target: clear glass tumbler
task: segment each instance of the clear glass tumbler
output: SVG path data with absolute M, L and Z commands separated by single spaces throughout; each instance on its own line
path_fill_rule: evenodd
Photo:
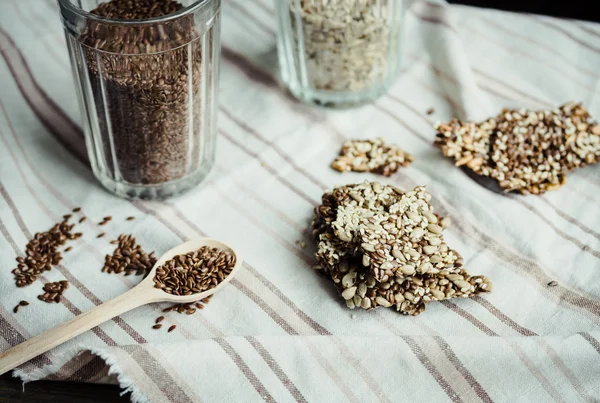
M 205 178 L 214 163 L 216 136 L 216 111 L 220 55 L 220 0 L 160 0 L 154 5 L 137 9 L 131 5 L 136 2 L 88 0 L 58 0 L 79 97 L 89 158 L 95 175 L 105 187 L 119 196 L 132 198 L 162 199 L 179 194 L 195 186 Z
M 400 67 L 401 33 L 405 11 L 404 0 L 276 0 L 278 23 L 278 51 L 282 79 L 294 96 L 300 99 L 326 106 L 344 106 L 371 101 L 385 93 L 398 75 Z

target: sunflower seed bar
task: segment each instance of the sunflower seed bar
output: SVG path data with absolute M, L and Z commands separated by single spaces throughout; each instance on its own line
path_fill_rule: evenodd
M 566 173 L 589 164 L 597 163 L 600 158 L 600 125 L 593 120 L 585 108 L 580 104 L 570 102 L 554 110 L 537 111 L 504 109 L 496 118 L 492 118 L 480 123 L 469 122 L 465 123 L 455 119 L 446 124 L 437 124 L 434 128 L 438 131 L 435 142 L 442 150 L 443 154 L 454 159 L 457 166 L 465 165 L 476 173 L 496 179 L 505 191 L 518 191 L 524 194 L 541 194 L 548 190 L 559 189 L 566 181 Z
M 397 146 L 386 144 L 382 138 L 378 138 L 373 140 L 352 140 L 345 142 L 340 152 L 340 156 L 331 164 L 332 168 L 338 171 L 343 172 L 353 171 L 358 172 L 372 172 L 386 176 L 390 176 L 397 171 L 401 167 L 405 167 L 414 161 L 414 157 Z
M 312 223 L 314 237 L 318 240 L 317 268 L 331 277 L 336 287 L 350 308 L 372 309 L 378 306 L 391 307 L 404 314 L 416 315 L 422 312 L 428 302 L 473 295 L 492 291 L 491 281 L 483 276 L 471 276 L 464 270 L 462 257 L 445 243 L 442 234 L 443 230 L 450 225 L 450 219 L 440 217 L 433 212 L 430 203 L 431 197 L 422 186 L 410 191 L 404 192 L 394 187 L 375 182 L 365 182 L 361 184 L 343 186 L 323 195 L 322 204 L 315 209 L 316 216 Z

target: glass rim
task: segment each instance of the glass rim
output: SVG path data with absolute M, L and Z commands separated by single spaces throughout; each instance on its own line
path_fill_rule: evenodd
M 57 0 L 60 6 L 65 8 L 81 17 L 98 22 L 106 24 L 137 25 L 139 24 L 160 23 L 171 21 L 196 11 L 203 7 L 205 5 L 216 0 L 197 0 L 188 6 L 174 13 L 159 17 L 155 17 L 143 19 L 132 20 L 109 18 L 99 16 L 84 10 L 73 3 L 72 0 Z

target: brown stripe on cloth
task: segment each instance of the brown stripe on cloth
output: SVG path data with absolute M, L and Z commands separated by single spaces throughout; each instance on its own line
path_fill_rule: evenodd
M 150 353 L 144 347 L 137 345 L 128 345 L 126 346 L 116 346 L 120 349 L 126 352 L 135 361 L 136 361 L 149 378 L 157 385 L 167 399 L 175 403 L 193 403 L 189 396 L 182 390 L 178 383 Z
M 1 219 L 0 220 L 0 231 L 3 235 L 4 236 L 8 243 L 12 248 L 15 253 L 16 256 L 21 256 L 21 252 L 16 243 L 8 231 Z
M 246 186 L 244 182 L 236 179 L 234 172 L 219 165 L 215 165 L 214 169 L 229 177 L 229 179 L 247 195 L 258 203 L 262 205 L 268 204 L 268 201 L 258 193 L 253 191 L 250 187 Z M 300 233 L 306 236 L 311 236 L 310 232 L 305 225 L 303 226 L 288 216 L 281 210 L 273 205 L 272 212 L 281 220 L 285 222 Z M 175 213 L 181 220 L 186 218 L 176 209 Z
M 461 402 L 463 401 L 448 383 L 419 346 L 411 336 L 399 335 L 409 347 L 413 353 L 442 389 L 451 401 L 456 402 Z
M 583 22 L 579 21 L 568 21 L 571 23 L 575 24 L 576 27 L 590 34 L 595 36 L 600 37 L 600 32 L 598 32 L 585 25 L 584 24 Z
M 468 321 L 487 335 L 496 337 L 499 336 L 498 334 L 478 319 L 473 316 L 473 315 L 466 311 L 462 308 L 453 303 L 448 300 L 440 301 L 441 305 L 442 304 L 464 318 Z
M 49 375 L 45 380 L 59 380 L 81 382 L 85 382 L 95 376 L 106 368 L 106 364 L 104 360 L 97 356 L 86 351 L 76 355 L 62 365 L 60 369 Z
M 315 176 L 308 172 L 299 165 L 288 155 L 280 148 L 278 144 L 267 139 L 257 131 L 253 129 L 246 123 L 236 117 L 224 106 L 219 106 L 219 109 L 231 120 L 239 127 L 252 136 L 264 144 L 268 145 L 290 165 L 296 171 L 302 174 L 317 186 L 324 190 L 329 187 L 326 185 Z
M 17 208 L 14 202 L 3 185 L 0 179 L 0 194 L 3 198 L 11 211 L 13 216 L 21 230 L 27 239 L 31 239 L 33 237 L 25 224 L 23 219 L 19 213 Z
M 249 381 L 255 389 L 264 400 L 268 402 L 275 402 L 275 400 L 266 389 L 265 387 L 256 376 L 241 357 L 232 347 L 226 340 L 221 338 L 216 338 L 218 339 L 213 339 L 227 354 Z
M 477 394 L 480 399 L 484 402 L 489 403 L 494 402 L 481 385 L 464 365 L 461 361 L 456 355 L 451 347 L 442 337 L 438 336 L 433 336 L 433 338 L 440 348 L 444 353 L 452 364 L 457 370 L 465 379 Z
M 266 233 L 296 256 L 302 261 L 308 265 L 314 264 L 313 258 L 305 253 L 303 249 L 297 248 L 291 243 L 274 231 L 267 225 L 261 221 L 254 218 L 254 216 L 246 209 L 245 209 L 243 204 L 230 197 L 224 192 L 217 188 L 216 189 L 221 195 L 223 199 L 236 208 L 236 210 L 241 212 L 246 211 L 247 214 L 244 214 L 244 218 L 253 223 L 257 227 Z
M 529 101 L 539 105 L 539 106 L 549 108 L 553 108 L 553 105 L 547 101 L 542 100 L 531 95 L 523 91 L 518 88 L 508 84 L 504 82 L 482 70 L 472 67 L 472 69 L 475 73 L 491 82 L 493 82 L 500 86 L 508 89 L 515 93 L 516 93 L 523 97 Z
M 511 339 L 504 339 L 508 345 L 509 344 L 518 357 L 546 391 L 552 397 L 554 402 L 565 402 L 564 400 L 554 386 L 543 373 L 539 371 L 539 370 L 528 357 L 521 347 Z
M 491 313 L 495 317 L 518 333 L 525 336 L 536 336 L 538 334 L 520 325 L 513 320 L 497 308 L 486 299 L 478 295 L 473 296 L 469 298 L 478 303 Z
M 564 362 L 560 357 L 557 352 L 553 349 L 543 337 L 537 339 L 538 341 L 546 351 L 546 352 L 551 359 L 555 366 L 562 372 L 578 394 L 582 397 L 583 401 L 592 401 L 591 397 L 589 393 L 576 376 L 573 372 Z
M 213 324 L 201 315 L 195 319 L 199 322 L 218 338 L 213 339 L 223 350 L 234 363 L 258 393 L 262 395 L 261 391 L 266 391 L 265 386 L 260 381 L 254 372 L 251 370 L 243 359 L 225 339 L 225 334 Z M 183 327 L 179 330 L 184 334 L 186 338 L 190 338 L 189 332 Z
M 531 373 L 536 377 L 544 389 L 557 401 L 563 401 L 558 392 L 546 377 L 539 370 L 524 352 L 520 346 L 511 340 L 505 339 L 519 358 L 526 366 Z M 453 310 L 487 335 L 494 337 L 498 337 L 499 335 L 478 319 L 448 300 L 440 302 L 443 304 Z
M 590 254 L 595 257 L 600 259 L 600 252 L 585 244 L 580 241 L 576 238 L 566 233 L 560 229 L 551 221 L 545 217 L 541 214 L 530 204 L 517 196 L 508 195 L 506 196 L 516 201 L 530 211 L 536 215 L 559 235 L 566 240 L 570 241 L 577 246 L 583 251 Z
M 13 321 L 10 313 L 0 306 L 0 335 L 9 345 L 13 347 L 26 341 L 25 335 L 17 329 L 20 325 Z M 46 365 L 52 365 L 52 362 L 47 353 L 45 353 L 33 359 L 29 362 L 39 368 L 41 368 Z
M 303 395 L 285 373 L 274 358 L 254 336 L 245 336 L 248 341 L 263 359 L 294 398 L 296 402 L 303 403 L 307 402 Z
M 537 16 L 532 18 L 532 19 L 545 26 L 553 30 L 558 32 L 567 37 L 573 41 L 595 53 L 600 53 L 600 48 L 594 46 L 586 42 L 572 34 L 572 33 L 542 17 Z
M 586 332 L 579 332 L 581 333 L 576 333 L 578 334 L 583 338 L 600 354 L 600 342 L 597 340 L 590 334 Z
M 397 122 L 407 130 L 411 134 L 426 144 L 431 145 L 432 141 L 416 130 L 411 127 L 403 120 L 397 116 L 397 115 L 385 108 L 380 105 L 372 105 Z
M 308 348 L 311 353 L 325 371 L 334 382 L 338 388 L 350 401 L 359 402 L 352 390 L 344 381 L 328 362 L 324 359 L 318 349 L 311 345 L 310 340 L 303 340 L 304 345 Z M 244 286 L 235 279 L 230 282 L 232 283 L 237 282 L 241 287 L 238 288 L 246 295 L 266 313 L 270 318 L 290 335 L 300 335 L 297 331 L 271 307 L 257 295 L 251 292 L 248 288 Z
M 286 186 L 292 191 L 313 206 L 319 204 L 317 200 L 309 196 L 287 180 L 278 173 L 276 169 L 272 167 L 263 160 L 262 160 L 258 154 L 251 150 L 247 147 L 239 142 L 230 135 L 223 130 L 224 129 L 219 129 L 219 133 L 224 137 L 230 142 L 246 153 L 246 154 L 260 162 L 262 167 L 269 172 L 279 181 Z
M 557 52 L 556 47 L 551 47 L 552 42 L 547 42 L 548 44 L 534 39 L 534 38 L 529 35 L 524 35 L 508 29 L 489 18 L 481 17 L 480 16 L 479 21 L 484 22 L 487 27 L 493 27 L 503 32 L 516 37 L 524 41 L 532 43 L 538 48 L 544 49 L 552 53 L 553 57 L 559 59 L 572 66 L 576 69 L 595 78 L 600 78 L 600 75 L 596 72 L 585 68 L 581 66 L 577 66 L 573 64 L 574 60 L 565 56 L 561 52 Z
M 262 300 L 259 296 L 235 278 L 229 282 L 241 291 L 245 295 L 250 299 L 258 306 L 278 325 L 287 333 L 290 335 L 299 335 L 298 331 L 297 331 L 280 315 L 268 304 Z
M 600 241 L 600 233 L 588 227 L 582 223 L 565 212 L 564 212 L 551 203 L 545 195 L 536 199 L 551 207 L 553 211 L 567 221 L 579 227 L 583 231 L 593 236 Z
M 4 30 L 0 27 L 0 53 L 3 56 L 16 83 L 27 102 L 38 117 L 43 123 L 55 136 L 60 143 L 83 163 L 89 167 L 89 163 L 85 147 L 85 140 L 81 134 L 81 130 L 55 104 L 53 100 L 42 90 L 34 79 L 30 69 L 20 52 L 13 41 Z

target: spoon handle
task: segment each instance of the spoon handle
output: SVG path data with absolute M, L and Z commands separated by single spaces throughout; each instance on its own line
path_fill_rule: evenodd
M 0 354 L 0 375 L 65 342 L 125 312 L 150 302 L 154 302 L 153 293 L 143 286 L 137 286 L 125 293 L 86 312 L 79 315 L 72 319 L 26 341 Z

